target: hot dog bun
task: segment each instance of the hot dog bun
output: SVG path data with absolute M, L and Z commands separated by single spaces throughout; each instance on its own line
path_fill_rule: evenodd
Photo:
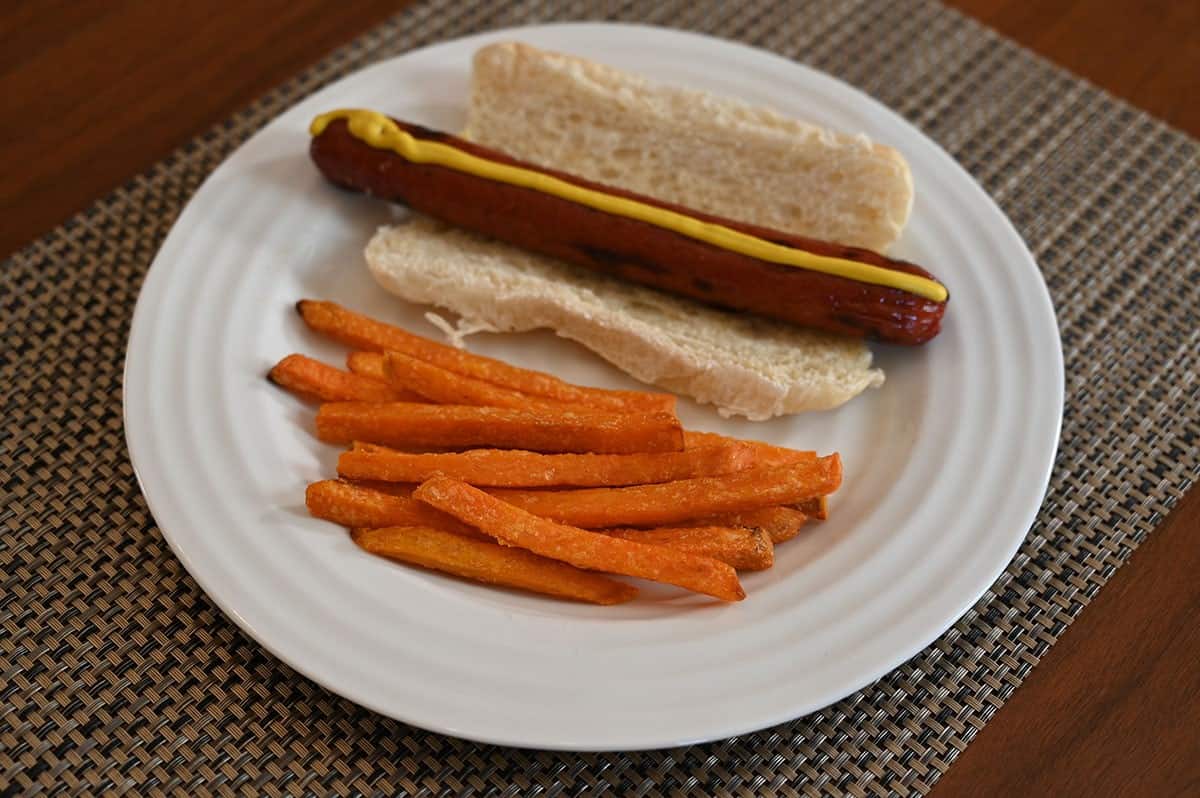
M 475 54 L 468 119 L 464 137 L 522 160 L 720 216 L 798 235 L 884 251 L 899 238 L 913 204 L 913 185 L 909 167 L 899 152 L 862 136 L 836 132 L 782 116 L 770 110 L 692 90 L 656 84 L 604 65 L 507 41 L 483 47 Z
M 894 241 L 907 218 L 913 192 L 908 167 L 895 151 L 855 136 L 833 133 L 733 101 L 675 88 L 660 87 L 608 67 L 507 42 L 483 48 L 476 57 L 466 137 L 537 164 L 756 225 L 878 249 Z M 418 217 L 408 222 L 378 231 L 367 247 L 366 258 L 376 280 L 388 291 L 413 302 L 432 304 L 461 315 L 464 329 L 515 331 L 548 328 L 579 342 L 637 378 L 713 405 L 723 414 L 757 419 L 835 407 L 885 379 L 863 342 L 719 310 L 597 274 Z
M 382 229 L 371 239 L 365 254 L 373 275 L 384 289 L 412 301 L 448 308 L 460 316 L 463 329 L 513 332 L 549 328 L 569 339 L 576 340 L 636 378 L 717 406 L 722 415 L 741 415 L 753 420 L 838 406 L 865 389 L 883 383 L 883 372 L 870 367 L 871 354 L 861 341 L 715 309 L 482 238 L 421 216 L 406 223 Z

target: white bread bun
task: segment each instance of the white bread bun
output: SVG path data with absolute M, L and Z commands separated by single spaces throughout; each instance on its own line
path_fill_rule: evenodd
M 372 274 L 384 289 L 409 301 L 446 307 L 461 317 L 460 326 L 471 330 L 518 331 L 548 328 L 591 349 L 637 379 L 716 405 L 722 415 L 743 415 L 755 421 L 785 414 L 836 407 L 865 389 L 883 383 L 883 372 L 870 368 L 871 354 L 860 341 L 715 309 L 508 246 L 421 216 L 405 223 L 380 229 L 368 244 L 365 255 Z
M 731 100 L 651 83 L 599 64 L 505 42 L 483 48 L 476 54 L 466 137 L 528 161 L 726 217 L 789 232 L 881 249 L 897 238 L 911 207 L 912 187 L 908 166 L 895 150 L 871 143 L 864 137 L 835 133 Z M 601 275 L 417 217 L 406 223 L 378 231 L 365 255 L 375 279 L 387 290 L 413 302 L 437 305 L 461 316 L 460 329 L 512 332 L 548 328 L 587 347 L 636 378 L 716 406 L 722 414 L 759 419 L 837 406 L 885 379 L 861 341 L 723 311 Z
M 654 84 L 638 76 L 579 58 L 543 51 L 524 44 L 507 42 L 482 47 L 475 56 L 465 137 L 527 161 L 709 213 L 786 232 L 883 251 L 899 238 L 913 204 L 913 186 L 909 167 L 899 152 L 862 136 L 836 132 L 784 117 L 770 110 L 692 90 Z

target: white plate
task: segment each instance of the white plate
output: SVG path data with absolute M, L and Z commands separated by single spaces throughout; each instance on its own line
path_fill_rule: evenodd
M 238 150 L 198 191 L 159 252 L 138 301 L 125 365 L 125 420 L 131 457 L 153 515 L 176 554 L 216 603 L 246 631 L 294 669 L 355 702 L 415 725 L 475 740 L 558 749 L 638 749 L 710 740 L 770 726 L 824 707 L 877 679 L 926 646 L 967 610 L 1006 566 L 1032 522 L 1045 490 L 1058 436 L 1063 386 L 1061 347 L 1047 290 L 1025 246 L 998 208 L 950 157 L 894 113 L 841 82 L 766 52 L 687 33 L 612 24 L 572 24 L 496 32 L 428 47 L 353 74 L 290 109 Z M 691 426 L 842 454 L 847 470 L 830 519 L 781 548 L 773 570 L 745 576 L 746 601 L 726 606 L 656 587 L 622 608 L 580 606 L 468 584 L 361 554 L 341 529 L 305 515 L 303 485 L 333 475 L 336 452 L 310 435 L 314 410 L 267 383 L 263 373 L 282 355 L 301 350 L 338 363 L 344 351 L 307 333 L 291 309 L 299 297 L 327 298 L 435 336 L 419 310 L 386 296 L 373 285 L 360 255 L 368 236 L 392 211 L 378 203 L 329 188 L 308 161 L 306 124 L 316 113 L 341 106 L 366 106 L 449 131 L 462 123 L 471 55 L 480 45 L 503 37 L 572 52 L 668 81 L 725 93 L 849 131 L 862 131 L 903 151 L 912 165 L 918 198 L 899 253 L 928 266 L 952 291 L 943 334 L 922 349 L 875 348 L 888 383 L 835 411 L 762 423 L 725 422 L 708 409 L 685 403 L 680 413 Z M 546 333 L 472 338 L 476 350 L 589 384 L 631 388 L 632 383 L 589 352 Z

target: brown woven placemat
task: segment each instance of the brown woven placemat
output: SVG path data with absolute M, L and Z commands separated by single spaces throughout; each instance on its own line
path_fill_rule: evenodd
M 711 795 L 924 794 L 1098 590 L 1200 475 L 1196 443 L 1200 432 L 1200 153 L 1197 143 L 1069 76 L 977 25 L 931 2 L 749 3 L 444 3 L 419 4 L 343 49 L 6 261 L 0 280 L 0 405 L 5 412 L 0 447 L 0 785 L 12 792 L 317 794 L 706 796 Z M 942 144 L 980 180 L 1018 226 L 1041 265 L 1058 310 L 1066 357 L 1067 401 L 1060 452 L 1045 505 L 1015 561 L 975 607 L 933 645 L 878 683 L 804 720 L 718 743 L 655 752 L 585 755 L 524 751 L 470 743 L 421 731 L 367 712 L 319 688 L 273 659 L 218 612 L 169 551 L 140 497 L 123 443 L 120 374 L 131 312 L 148 264 L 183 205 L 205 176 L 246 137 L 305 94 L 361 66 L 424 44 L 485 29 L 554 19 L 624 19 L 688 28 L 762 46 L 844 78 L 898 110 Z

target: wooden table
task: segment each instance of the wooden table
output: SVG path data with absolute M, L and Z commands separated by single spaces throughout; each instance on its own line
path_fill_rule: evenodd
M 0 4 L 0 97 L 4 98 L 0 146 L 0 205 L 4 210 L 0 252 L 7 253 L 50 229 L 118 184 L 403 6 L 396 0 L 356 0 L 332 6 L 319 0 L 263 0 L 228 5 L 229 14 L 195 0 L 163 6 L 141 0 L 43 0 Z M 1134 555 L 937 785 L 934 795 L 1176 795 L 1200 790 L 1200 610 L 1200 488 L 1195 488 Z M 950 4 L 1198 138 L 1200 131 L 1200 2 L 956 0 Z

